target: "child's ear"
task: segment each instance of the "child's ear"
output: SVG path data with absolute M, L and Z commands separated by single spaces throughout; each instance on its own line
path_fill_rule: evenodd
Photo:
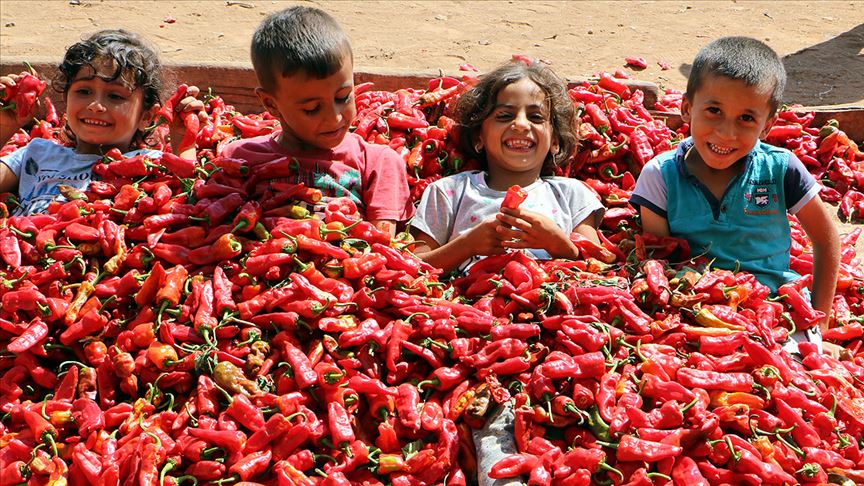
M 274 96 L 261 87 L 257 87 L 255 90 L 255 93 L 265 110 L 278 119 L 282 122 L 281 118 L 281 114 L 276 103 Z
M 473 144 L 474 150 L 478 153 L 482 152 L 483 148 L 483 142 L 481 136 L 478 134 L 475 138 Z
M 778 117 L 776 113 L 767 120 L 760 135 L 760 139 L 763 140 L 766 138 L 771 128 L 776 121 Z
M 550 152 L 553 156 L 557 155 L 560 149 L 560 145 L 557 139 L 557 137 L 554 138 L 552 142 L 550 148 Z
M 682 97 L 682 101 L 680 111 L 683 122 L 689 124 L 691 121 L 691 111 L 692 107 L 686 95 Z
M 149 127 L 153 125 L 156 115 L 159 109 L 154 105 L 148 109 L 142 110 L 141 117 L 138 124 L 138 131 L 145 131 Z

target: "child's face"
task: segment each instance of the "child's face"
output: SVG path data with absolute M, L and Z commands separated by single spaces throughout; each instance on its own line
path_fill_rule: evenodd
M 124 152 L 129 149 L 132 140 L 138 130 L 143 130 L 149 124 L 151 113 L 143 109 L 143 92 L 140 88 L 131 90 L 122 82 L 122 77 L 110 82 L 103 81 L 102 77 L 108 77 L 115 71 L 112 65 L 104 63 L 95 63 L 96 73 L 88 66 L 82 67 L 72 81 L 66 94 L 68 124 L 76 139 L 77 144 L 76 149 L 79 153 L 103 153 L 111 148 L 117 148 Z
M 728 168 L 748 154 L 773 123 L 774 113 L 770 105 L 770 93 L 762 92 L 755 87 L 749 86 L 743 81 L 715 75 L 708 75 L 704 80 L 702 85 L 693 95 L 691 100 L 684 98 L 681 109 L 683 121 L 689 123 L 694 146 L 703 162 L 712 169 L 721 170 Z
M 538 177 L 549 151 L 558 151 L 550 118 L 549 104 L 543 91 L 530 79 L 524 78 L 503 88 L 498 92 L 494 108 L 482 123 L 479 141 L 485 150 L 490 172 L 496 171 L 502 174 L 518 174 L 533 173 Z
M 282 145 L 290 149 L 316 148 L 329 149 L 336 147 L 346 135 L 350 124 L 356 114 L 353 92 L 353 65 L 350 56 L 346 54 L 343 59 L 341 69 L 328 77 L 321 79 L 313 78 L 301 70 L 292 75 L 278 78 L 275 93 L 270 93 L 260 88 L 255 91 L 265 108 L 280 121 L 283 129 L 279 141 Z

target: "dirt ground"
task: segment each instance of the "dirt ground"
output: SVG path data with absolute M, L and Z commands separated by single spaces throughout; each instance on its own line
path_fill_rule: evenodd
M 864 106 L 864 1 L 783 2 L 765 1 L 475 1 L 315 1 L 305 2 L 261 0 L 220 1 L 44 0 L 0 0 L 0 65 L 23 60 L 31 62 L 59 62 L 66 47 L 95 30 L 120 27 L 140 32 L 159 46 L 165 63 L 197 63 L 248 66 L 248 45 L 255 28 L 266 14 L 299 3 L 320 7 L 335 16 L 352 38 L 355 55 L 355 70 L 370 72 L 455 72 L 460 64 L 468 62 L 485 71 L 519 53 L 551 61 L 559 74 L 571 78 L 588 76 L 597 71 L 623 68 L 625 56 L 644 56 L 649 66 L 642 72 L 629 71 L 634 77 L 672 88 L 684 88 L 690 62 L 698 49 L 713 38 L 726 35 L 748 35 L 764 40 L 783 56 L 790 77 L 785 100 L 810 106 L 848 104 Z M 658 62 L 668 63 L 670 69 L 662 70 Z

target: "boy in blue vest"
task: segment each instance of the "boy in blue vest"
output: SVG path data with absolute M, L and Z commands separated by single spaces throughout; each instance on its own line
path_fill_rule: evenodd
M 816 327 L 793 334 L 784 348 L 797 353 L 797 342 L 808 341 L 821 345 L 821 329 L 826 330 L 832 306 L 840 260 L 838 234 L 819 196 L 820 187 L 798 158 L 789 151 L 760 142 L 774 122 L 786 81 L 784 67 L 775 52 L 761 41 L 745 37 L 726 37 L 715 40 L 701 49 L 694 60 L 681 110 L 683 120 L 690 125 L 691 137 L 681 142 L 675 150 L 662 154 L 645 165 L 630 201 L 639 207 L 644 231 L 660 236 L 670 235 L 685 238 L 696 253 L 707 252 L 716 267 L 750 272 L 775 292 L 780 285 L 800 277 L 789 267 L 791 239 L 787 211 L 797 216 L 813 245 L 814 261 L 812 299 L 813 307 L 827 315 Z

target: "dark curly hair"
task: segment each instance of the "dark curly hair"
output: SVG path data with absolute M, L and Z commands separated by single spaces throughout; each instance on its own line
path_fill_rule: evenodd
M 458 136 L 460 149 L 466 156 L 476 158 L 484 170 L 488 170 L 488 164 L 483 154 L 475 149 L 474 144 L 480 134 L 483 122 L 494 110 L 498 94 L 506 86 L 524 79 L 531 79 L 543 92 L 549 105 L 549 114 L 554 136 L 557 138 L 559 149 L 555 155 L 550 152 L 547 156 L 541 174 L 551 175 L 554 167 L 566 162 L 578 144 L 575 126 L 575 111 L 564 81 L 559 77 L 545 64 L 534 62 L 529 65 L 520 60 L 514 60 L 482 76 L 479 83 L 459 98 L 455 111 L 455 116 L 458 123 Z
M 98 31 L 86 39 L 72 45 L 66 52 L 63 60 L 58 67 L 58 73 L 53 82 L 54 89 L 65 96 L 78 73 L 83 67 L 88 67 L 95 73 L 99 73 L 99 67 L 105 68 L 103 62 L 113 67 L 114 72 L 107 76 L 99 76 L 106 82 L 120 81 L 127 89 L 134 90 L 140 88 L 143 92 L 143 110 L 148 110 L 161 101 L 162 79 L 161 75 L 162 67 L 157 51 L 147 41 L 137 34 L 122 29 Z M 143 143 L 146 134 L 140 132 L 133 138 L 133 143 Z

